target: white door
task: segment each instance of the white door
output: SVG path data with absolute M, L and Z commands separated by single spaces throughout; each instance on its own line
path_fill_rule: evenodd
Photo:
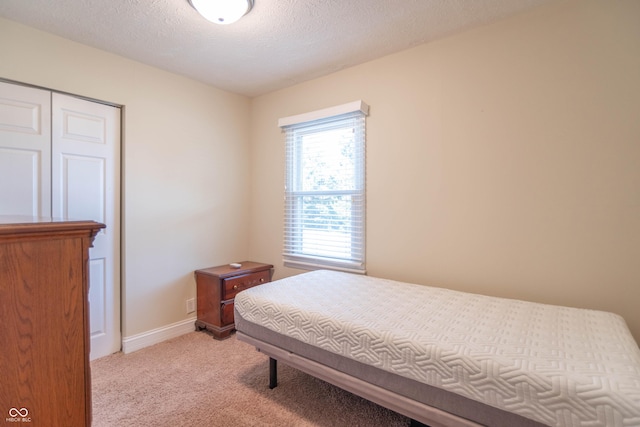
M 51 213 L 51 168 L 50 92 L 6 83 L 0 81 L 0 215 L 20 215 L 49 217 Z
M 121 347 L 120 320 L 120 214 L 120 161 L 120 110 L 114 107 L 48 91 L 0 82 L 0 214 L 96 220 L 107 225 L 96 237 L 90 251 L 89 288 L 91 350 L 90 359 L 94 359 L 119 351 Z
M 120 109 L 115 107 L 81 99 L 53 92 L 52 102 L 52 213 L 54 217 L 77 219 L 90 219 L 106 224 L 106 228 L 97 235 L 90 250 L 89 302 L 91 347 L 92 360 L 121 350 L 119 287 L 120 270 L 119 266 L 120 206 L 119 188 Z

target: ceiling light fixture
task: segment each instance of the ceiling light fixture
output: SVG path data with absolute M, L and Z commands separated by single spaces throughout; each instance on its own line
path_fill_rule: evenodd
M 206 19 L 217 24 L 230 24 L 237 21 L 252 9 L 254 1 L 252 0 L 189 0 L 192 6 Z

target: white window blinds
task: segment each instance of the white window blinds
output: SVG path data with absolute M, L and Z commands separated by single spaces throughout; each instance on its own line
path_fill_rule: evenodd
M 369 106 L 360 101 L 312 113 L 281 119 L 279 123 L 286 135 L 285 208 L 284 245 L 283 256 L 285 266 L 305 269 L 328 268 L 361 273 L 365 272 L 365 119 Z

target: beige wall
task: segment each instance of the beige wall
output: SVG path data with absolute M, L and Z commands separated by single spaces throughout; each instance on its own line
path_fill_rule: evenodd
M 283 137 L 276 124 L 279 118 L 360 99 L 372 106 L 367 123 L 367 266 L 370 275 L 453 288 L 466 291 L 616 312 L 625 318 L 635 336 L 640 341 L 640 101 L 640 1 L 624 0 L 613 2 L 579 0 L 545 6 L 530 13 L 412 49 L 252 100 L 251 151 L 253 159 L 251 234 L 251 258 L 276 264 L 276 278 L 301 272 L 281 266 L 283 196 Z
M 276 264 L 276 278 L 301 272 L 282 267 L 283 137 L 276 125 L 278 118 L 360 99 L 372 105 L 368 123 L 368 173 L 367 254 L 369 274 L 481 293 L 612 311 L 623 315 L 640 341 L 640 121 L 640 25 L 640 1 L 575 0 L 547 6 L 529 13 L 250 100 L 110 54 L 0 19 L 0 77 L 125 105 L 123 152 L 123 336 L 127 337 L 187 319 L 183 301 L 195 295 L 192 270 L 205 266 L 248 258 Z
M 248 233 L 249 179 L 242 164 L 249 154 L 249 99 L 229 93 L 98 50 L 0 19 L 0 77 L 124 105 L 123 162 L 123 336 L 127 337 L 176 323 L 194 316 L 186 314 L 185 300 L 195 296 L 194 269 L 242 259 L 248 252 Z

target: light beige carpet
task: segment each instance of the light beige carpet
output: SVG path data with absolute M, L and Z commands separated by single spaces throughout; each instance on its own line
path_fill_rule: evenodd
M 271 391 L 268 387 L 268 357 L 256 351 L 254 347 L 236 340 L 235 336 L 219 342 L 203 332 L 194 332 L 126 355 L 118 353 L 92 362 L 93 427 L 148 426 L 160 427 L 169 426 L 225 427 L 240 426 L 314 426 L 332 427 L 351 426 L 382 427 L 409 426 L 409 419 L 351 394 L 280 363 L 278 367 L 278 386 Z

